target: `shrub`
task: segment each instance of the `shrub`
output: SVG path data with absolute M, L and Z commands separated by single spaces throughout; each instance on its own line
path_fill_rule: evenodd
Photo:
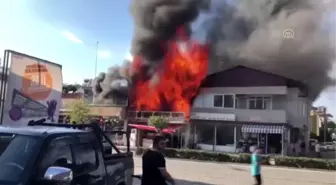
M 207 161 L 225 162 L 238 163 L 250 163 L 250 154 L 245 154 L 223 153 L 204 151 L 198 150 L 182 149 L 178 149 L 168 148 L 163 152 L 166 157 L 173 158 L 187 159 Z M 280 166 L 300 168 L 308 168 L 319 169 L 332 170 L 336 170 L 336 161 L 334 160 L 314 158 L 299 157 L 277 156 L 261 155 L 262 163 L 264 165 L 270 165 L 269 160 L 273 158 L 275 162 L 275 166 Z M 141 155 L 144 151 L 143 147 L 136 150 L 136 155 Z
M 151 116 L 148 121 L 148 124 L 151 126 L 155 127 L 157 130 L 159 132 L 164 129 L 167 128 L 169 123 L 167 118 L 166 118 L 162 116 Z
M 82 123 L 83 123 L 88 120 L 90 111 L 90 106 L 87 104 L 81 101 L 76 101 L 71 104 L 70 105 L 70 116 L 71 122 Z

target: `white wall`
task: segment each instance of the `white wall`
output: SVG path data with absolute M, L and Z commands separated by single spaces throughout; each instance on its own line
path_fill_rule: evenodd
M 288 94 L 282 96 L 282 92 L 276 95 L 272 95 L 272 99 L 273 103 L 272 110 L 270 110 L 274 112 L 273 116 L 279 117 L 274 122 L 282 121 L 287 122 L 294 127 L 303 128 L 304 124 L 310 132 L 311 130 L 311 121 L 309 118 L 312 101 L 309 101 L 307 98 L 299 97 L 299 88 L 286 88 L 285 92 Z M 213 109 L 213 95 L 216 92 L 228 92 L 238 94 L 238 92 L 234 92 L 235 88 L 207 88 L 200 91 L 203 92 L 199 94 L 195 100 L 193 106 L 193 111 L 198 112 L 209 112 L 224 113 L 240 113 L 238 109 Z M 260 116 L 267 114 L 269 114 L 269 110 L 246 110 L 240 114 L 244 115 L 248 113 L 245 111 L 256 111 L 260 113 Z M 245 86 L 244 88 L 246 92 L 251 92 Z M 256 87 L 252 87 L 253 91 L 258 91 Z M 278 111 L 285 111 L 285 113 L 281 112 L 275 112 Z M 241 119 L 245 120 L 246 115 Z M 274 87 L 269 88 L 273 91 Z M 239 91 L 239 94 L 245 94 L 243 93 Z M 271 122 L 271 119 L 266 119 Z M 265 87 L 262 89 L 265 90 Z
M 201 93 L 197 96 L 194 102 L 192 110 L 193 113 L 199 112 L 212 113 L 235 114 L 236 121 L 247 122 L 252 122 L 275 123 L 286 123 L 287 121 L 286 110 L 285 112 L 286 100 L 285 95 L 274 95 L 276 96 L 280 96 L 283 103 L 279 103 L 275 105 L 281 104 L 277 108 L 279 109 L 265 110 L 255 110 L 247 109 L 225 108 L 217 108 L 213 107 L 213 99 L 215 93 L 211 90 L 210 92 L 208 87 L 208 90 Z M 234 92 L 234 88 L 225 88 L 221 88 L 223 92 L 230 92 L 230 94 L 239 94 Z M 245 92 L 254 92 L 259 90 L 255 87 L 251 87 L 252 91 L 248 88 L 244 86 Z M 221 89 L 216 88 L 217 92 Z M 267 89 L 265 86 L 263 89 Z M 272 86 L 270 89 L 274 89 Z M 225 89 L 230 89 L 226 91 Z
M 312 129 L 312 121 L 310 118 L 310 112 L 312 104 L 312 101 L 311 101 L 307 98 L 297 96 L 299 95 L 299 89 L 297 88 L 290 88 L 288 89 L 287 102 L 287 106 L 286 108 L 289 124 L 300 129 L 300 135 L 304 136 L 303 137 L 303 140 L 306 144 L 305 152 L 309 152 L 309 145 L 310 133 Z M 306 126 L 305 130 L 304 126 Z
M 310 112 L 312 101 L 308 100 L 307 98 L 299 97 L 299 89 L 297 88 L 288 88 L 287 103 L 286 110 L 289 123 L 290 124 L 295 127 L 302 128 L 306 124 L 307 128 L 311 130 L 311 124 L 309 124 L 309 120 Z
M 193 107 L 206 108 L 213 108 L 213 94 L 206 93 L 202 93 L 198 95 L 194 101 L 193 106 Z

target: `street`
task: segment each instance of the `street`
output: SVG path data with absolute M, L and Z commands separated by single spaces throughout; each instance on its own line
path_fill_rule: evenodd
M 253 184 L 253 180 L 250 174 L 250 169 L 248 165 L 225 163 L 220 163 L 202 162 L 186 160 L 170 159 L 166 159 L 167 163 L 167 169 L 177 181 L 176 185 L 246 185 Z M 264 166 L 262 168 L 263 184 L 270 185 L 336 185 L 336 172 L 306 170 L 304 169 L 290 169 Z M 135 174 L 141 174 L 141 157 L 135 157 Z M 139 185 L 140 181 L 134 179 L 133 185 Z

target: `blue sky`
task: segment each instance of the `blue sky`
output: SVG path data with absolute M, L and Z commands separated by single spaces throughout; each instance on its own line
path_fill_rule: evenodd
M 128 0 L 117 1 L 105 0 L 84 1 L 79 0 L 6 0 L 0 2 L 1 9 L 0 14 L 1 29 L 0 30 L 0 51 L 6 49 L 10 49 L 62 64 L 64 81 L 68 83 L 81 83 L 84 78 L 89 78 L 94 76 L 94 66 L 96 54 L 96 42 L 99 41 L 98 71 L 106 71 L 106 68 L 114 64 L 121 63 L 129 49 L 132 32 L 132 24 L 128 9 Z
M 105 72 L 108 67 L 116 64 L 120 64 L 128 53 L 130 45 L 133 27 L 128 7 L 130 0 L 2 0 L 0 3 L 0 21 L 1 25 L 0 34 L 0 54 L 5 49 L 10 49 L 21 52 L 51 61 L 56 63 L 60 63 L 63 67 L 63 78 L 66 83 L 82 83 L 84 78 L 92 78 L 94 75 L 94 70 L 96 54 L 96 42 L 99 41 L 98 72 Z M 321 96 L 315 105 L 327 105 L 331 113 L 336 116 L 336 90 L 332 89 Z

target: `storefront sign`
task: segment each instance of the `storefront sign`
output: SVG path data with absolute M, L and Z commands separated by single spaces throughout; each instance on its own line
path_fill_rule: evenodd
M 235 121 L 235 115 L 233 114 L 229 114 L 213 113 L 192 113 L 191 118 L 191 119 L 198 120 L 211 120 L 218 121 L 216 120 L 225 121 Z

